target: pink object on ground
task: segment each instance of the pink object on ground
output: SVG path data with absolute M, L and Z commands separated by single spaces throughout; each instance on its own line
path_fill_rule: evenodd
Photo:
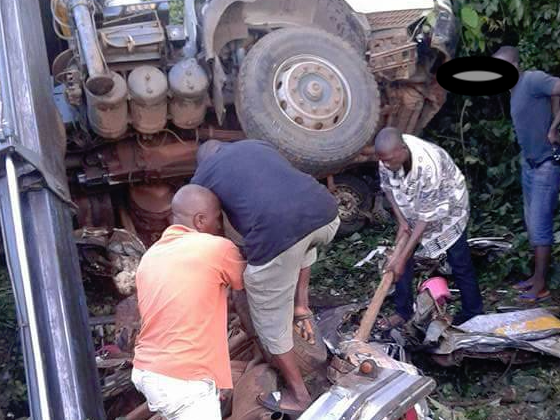
M 446 299 L 451 299 L 451 294 L 448 288 L 447 281 L 444 277 L 434 277 L 425 281 L 421 284 L 419 288 L 419 293 L 427 289 L 429 290 L 432 296 L 436 301 L 440 305 L 444 303 Z

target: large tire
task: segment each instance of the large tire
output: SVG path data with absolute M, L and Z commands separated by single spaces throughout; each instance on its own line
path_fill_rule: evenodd
M 374 135 L 379 118 L 379 92 L 374 78 L 368 71 L 365 60 L 345 41 L 322 30 L 311 28 L 284 28 L 266 35 L 253 46 L 242 63 L 238 79 L 236 97 L 236 109 L 239 121 L 248 137 L 271 141 L 297 168 L 314 175 L 324 175 L 339 170 L 352 160 Z
M 337 237 L 344 237 L 358 231 L 363 228 L 367 221 L 367 217 L 362 212 L 370 212 L 372 208 L 373 195 L 367 183 L 361 179 L 353 175 L 347 174 L 342 174 L 334 177 L 334 181 L 336 188 L 334 195 L 337 200 L 339 209 L 339 216 L 341 220 L 341 224 L 337 232 Z

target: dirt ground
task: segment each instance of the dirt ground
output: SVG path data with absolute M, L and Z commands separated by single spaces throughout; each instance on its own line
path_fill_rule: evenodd
M 427 375 L 436 379 L 438 387 L 431 397 L 445 406 L 440 414 L 444 418 L 445 414 L 455 419 L 483 420 L 487 419 L 498 420 L 560 420 L 560 363 L 558 359 L 535 355 L 532 361 L 520 365 L 484 360 L 464 360 L 460 367 L 443 368 L 431 360 L 427 354 L 418 353 L 412 355 L 414 363 Z M 380 230 L 369 228 L 351 237 L 335 242 L 321 252 L 319 260 L 313 270 L 312 285 L 312 303 L 317 311 L 325 307 L 363 301 L 365 296 L 371 297 L 380 278 L 377 264 L 368 264 L 359 268 L 352 267 L 378 245 L 390 244 L 393 233 L 391 228 Z M 492 284 L 484 280 L 483 270 L 493 270 L 492 264 L 507 264 L 507 255 L 489 258 L 494 261 L 489 263 L 488 257 L 475 258 L 478 274 L 482 277 L 481 286 L 486 311 L 493 311 L 499 306 L 519 306 L 515 299 L 518 293 L 510 288 L 511 283 L 506 280 L 499 284 Z M 560 305 L 560 292 L 552 289 L 552 299 L 541 306 Z M 460 295 L 453 293 L 453 301 L 449 306 L 450 312 L 455 312 Z M 390 297 L 382 309 L 386 313 L 393 311 Z M 445 408 L 454 409 L 453 414 L 445 413 Z M 513 272 L 511 278 L 518 277 Z
M 412 355 L 414 364 L 420 368 L 423 373 L 436 379 L 438 386 L 432 396 L 435 408 L 437 403 L 443 404 L 440 413 L 441 419 L 452 418 L 459 420 L 481 420 L 485 419 L 500 420 L 560 420 L 560 360 L 537 355 L 530 362 L 518 365 L 485 360 L 464 360 L 460 367 L 443 368 L 431 360 L 427 354 L 418 353 Z M 390 244 L 393 232 L 391 227 L 381 230 L 370 228 L 343 240 L 338 240 L 320 252 L 318 262 L 313 268 L 311 299 L 314 310 L 356 302 L 363 302 L 367 297 L 371 297 L 379 280 L 379 265 L 375 262 L 356 269 L 352 266 L 377 246 Z M 519 305 L 515 300 L 517 293 L 509 287 L 513 279 L 519 278 L 519 273 L 510 273 L 511 280 L 505 279 L 498 283 L 492 283 L 484 274 L 489 271 L 494 272 L 508 264 L 508 255 L 481 257 L 475 259 L 487 311 L 494 311 L 498 306 Z M 10 393 L 0 392 L 0 407 L 16 413 L 25 411 L 21 402 L 25 397 L 25 389 L 21 382 L 24 378 L 16 367 L 23 365 L 15 360 L 18 356 L 4 348 L 9 340 L 0 340 L 0 383 L 8 386 L 0 389 L 12 389 Z M 95 305 L 95 316 L 112 313 L 114 302 L 104 299 Z M 560 306 L 560 290 L 554 290 L 553 282 L 552 298 L 545 306 Z M 95 288 L 88 287 L 88 300 L 91 304 L 99 294 Z M 3 336 L 7 339 L 16 332 L 4 317 L 3 328 L 13 333 Z M 454 293 L 454 301 L 448 306 L 451 312 L 455 311 L 459 296 Z M 386 313 L 393 311 L 390 297 L 382 309 Z M 3 288 L 7 290 L 9 283 L 2 272 Z M 452 416 L 447 409 L 455 409 Z M 6 397 L 13 401 L 6 401 Z

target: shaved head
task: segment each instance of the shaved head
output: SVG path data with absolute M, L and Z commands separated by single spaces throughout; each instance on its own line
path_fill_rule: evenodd
M 410 153 L 402 137 L 402 133 L 399 129 L 392 127 L 386 127 L 377 134 L 374 144 L 375 155 L 383 162 L 384 166 L 393 171 L 397 171 L 410 160 Z
M 206 141 L 199 146 L 197 153 L 197 163 L 199 164 L 208 158 L 213 155 L 220 149 L 223 144 L 223 142 L 216 140 L 211 139 Z
M 189 184 L 180 188 L 174 196 L 171 205 L 174 224 L 180 224 L 204 233 L 221 234 L 222 225 L 221 206 L 220 202 L 216 195 L 210 190 L 201 186 L 193 184 Z
M 519 52 L 517 48 L 512 46 L 502 46 L 492 57 L 504 60 L 517 67 L 519 66 Z
M 399 129 L 392 127 L 386 127 L 379 132 L 375 139 L 374 147 L 377 154 L 386 154 L 403 147 L 404 143 L 402 137 L 402 133 Z

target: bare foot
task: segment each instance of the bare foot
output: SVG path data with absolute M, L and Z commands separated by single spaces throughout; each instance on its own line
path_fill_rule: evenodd
M 545 279 L 533 277 L 529 280 L 532 280 L 532 287 L 528 290 L 526 294 L 529 295 L 538 296 L 542 291 L 546 289 Z

